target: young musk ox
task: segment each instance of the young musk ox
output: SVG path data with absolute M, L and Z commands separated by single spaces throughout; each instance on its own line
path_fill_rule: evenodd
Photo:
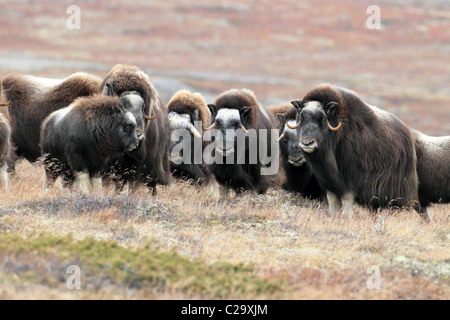
M 29 162 L 35 162 L 41 155 L 41 150 L 39 145 L 40 139 L 40 130 L 42 122 L 48 115 L 55 111 L 66 107 L 79 97 L 91 96 L 99 91 L 101 80 L 99 77 L 84 73 L 76 73 L 65 79 L 53 79 L 41 78 L 28 75 L 14 74 L 7 76 L 4 80 L 4 93 L 9 103 L 8 109 L 11 121 L 12 133 L 12 141 L 15 147 L 15 160 L 22 157 L 26 158 Z
M 211 124 L 211 114 L 204 98 L 198 93 L 193 94 L 185 90 L 180 90 L 174 94 L 168 104 L 169 120 L 170 128 L 173 134 L 178 132 L 185 133 L 189 132 L 190 142 L 188 146 L 190 153 L 190 157 L 185 160 L 185 150 L 183 142 L 184 136 L 180 136 L 178 140 L 171 140 L 170 145 L 170 157 L 172 174 L 176 177 L 184 179 L 191 179 L 196 183 L 206 184 L 210 181 L 212 176 L 207 166 L 203 161 L 202 153 L 207 143 L 203 141 L 201 133 L 203 128 L 208 128 Z M 202 125 L 197 129 L 194 122 L 198 122 Z M 195 148 L 198 144 L 199 148 Z
M 110 159 L 115 158 L 127 151 L 131 151 L 138 147 L 139 141 L 136 130 L 136 120 L 131 112 L 127 111 L 119 98 L 114 97 L 99 96 L 80 98 L 69 106 L 54 112 L 44 120 L 42 126 L 41 143 L 45 169 L 47 185 L 52 185 L 60 174 L 66 185 L 71 185 L 74 179 L 77 188 L 87 193 L 90 181 L 94 193 L 102 193 L 101 171 L 107 166 Z
M 297 117 L 298 125 L 290 126 L 293 130 L 298 127 L 299 144 L 303 151 L 304 157 L 311 168 L 322 189 L 326 190 L 330 211 L 337 212 L 341 202 L 343 214 L 353 215 L 355 201 L 361 205 L 366 205 L 373 209 L 391 207 L 413 207 L 418 210 L 418 202 L 416 157 L 413 139 L 409 128 L 394 115 L 367 104 L 353 91 L 329 85 L 321 85 L 308 92 L 302 101 L 292 101 L 298 112 Z
M 280 151 L 282 159 L 282 162 L 286 177 L 286 181 L 283 185 L 283 189 L 292 192 L 296 192 L 307 198 L 316 199 L 321 199 L 322 192 L 314 175 L 310 167 L 306 162 L 302 154 L 302 150 L 299 146 L 299 141 L 296 129 L 291 129 L 285 124 L 288 124 L 295 127 L 297 110 L 290 104 L 291 108 L 287 111 L 285 113 L 277 114 L 279 121 L 279 135 Z
M 231 188 L 239 194 L 245 191 L 255 191 L 260 194 L 265 193 L 271 187 L 280 187 L 284 179 L 283 168 L 278 168 L 279 154 L 272 147 L 277 148 L 276 137 L 272 137 L 272 128 L 276 131 L 274 117 L 266 110 L 261 107 L 252 91 L 245 89 L 231 89 L 218 96 L 214 104 L 209 105 L 213 120 L 211 126 L 205 130 L 215 129 L 222 141 L 215 140 L 213 149 L 215 161 L 209 166 L 210 170 L 215 177 L 220 186 L 220 195 L 226 195 Z M 266 168 L 275 169 L 275 171 L 265 174 Z M 261 138 L 266 138 L 266 142 L 262 141 Z M 244 135 L 244 139 L 240 138 Z
M 450 203 L 450 136 L 442 137 L 430 137 L 416 130 L 412 130 L 415 140 L 415 144 L 417 156 L 417 168 L 419 183 L 419 198 L 421 206 L 421 212 L 426 215 L 431 219 L 429 207 L 433 203 Z
M 134 150 L 126 153 L 117 159 L 110 162 L 109 167 L 114 169 L 113 175 L 122 188 L 126 182 L 131 182 L 130 186 L 134 188 L 141 183 L 146 184 L 156 195 L 156 184 L 165 185 L 169 184 L 171 179 L 170 164 L 168 155 L 169 151 L 170 132 L 168 118 L 168 114 L 163 102 L 147 75 L 137 67 L 119 64 L 113 67 L 101 84 L 100 93 L 107 96 L 120 96 L 131 91 L 137 92 L 142 98 L 144 103 L 140 114 L 134 112 L 138 125 L 138 134 L 140 138 L 139 146 Z

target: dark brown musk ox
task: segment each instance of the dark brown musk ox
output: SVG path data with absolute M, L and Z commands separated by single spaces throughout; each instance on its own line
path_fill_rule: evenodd
M 208 155 L 210 150 L 213 161 L 208 160 L 209 168 L 220 186 L 220 196 L 227 195 L 230 189 L 234 190 L 238 195 L 244 191 L 253 191 L 263 195 L 269 188 L 280 188 L 284 180 L 284 174 L 282 169 L 279 165 L 279 156 L 277 139 L 278 133 L 275 127 L 275 118 L 265 109 L 259 103 L 254 93 L 247 89 L 231 89 L 218 96 L 213 104 L 208 105 L 212 115 L 212 125 L 205 129 L 214 135 L 214 142 L 207 146 L 204 153 Z M 205 131 L 204 140 L 207 136 Z
M 418 190 L 422 213 L 431 219 L 430 207 L 432 203 L 450 203 L 450 136 L 440 137 L 434 137 L 426 135 L 416 130 L 412 130 L 415 141 L 415 145 L 417 157 L 417 168 L 419 184 Z
M 94 193 L 102 193 L 102 172 L 110 160 L 117 157 L 127 151 L 133 150 L 137 148 L 139 141 L 136 130 L 137 126 L 135 117 L 125 109 L 121 99 L 114 97 L 109 97 L 98 95 L 93 97 L 84 97 L 78 99 L 68 107 L 55 111 L 45 119 L 42 125 L 41 144 L 45 170 L 47 186 L 53 185 L 56 179 L 61 175 L 66 186 L 70 186 L 74 181 L 77 188 L 83 192 L 89 192 L 89 181 Z
M 9 102 L 8 110 L 10 116 L 12 131 L 12 141 L 15 147 L 14 160 L 24 157 L 26 159 L 31 162 L 35 162 L 41 156 L 40 141 L 40 130 L 42 122 L 48 115 L 55 111 L 68 106 L 79 97 L 84 97 L 93 95 L 98 93 L 101 82 L 101 78 L 90 74 L 82 73 L 76 73 L 64 79 L 50 79 L 37 77 L 29 75 L 15 74 L 8 75 L 4 80 L 3 85 L 3 92 Z
M 207 165 L 203 162 L 203 151 L 206 146 L 207 142 L 202 140 L 202 131 L 211 125 L 211 113 L 203 96 L 197 92 L 193 94 L 186 90 L 180 90 L 175 93 L 167 105 L 170 128 L 171 129 L 170 156 L 172 174 L 178 178 L 191 181 L 195 183 L 203 185 L 209 183 L 212 177 Z
M 297 128 L 300 144 L 304 157 L 311 168 L 322 189 L 326 190 L 330 211 L 337 212 L 342 203 L 342 212 L 347 215 L 353 215 L 355 202 L 373 209 L 392 207 L 413 207 L 418 210 L 418 200 L 416 158 L 414 143 L 410 129 L 394 115 L 367 104 L 354 92 L 339 87 L 326 84 L 315 87 L 307 93 L 303 100 L 292 101 L 297 110 L 297 124 L 290 128 Z
M 133 66 L 118 64 L 112 68 L 112 69 L 103 81 L 99 92 L 103 95 L 108 96 L 120 96 L 128 94 L 130 92 L 137 92 L 143 100 L 143 104 L 139 111 L 133 112 L 138 124 L 138 134 L 140 141 L 138 148 L 132 151 L 126 153 L 117 159 L 110 162 L 108 171 L 114 178 L 121 188 L 128 182 L 132 192 L 140 184 L 144 184 L 156 194 L 156 185 L 166 185 L 170 183 L 171 179 L 170 164 L 168 155 L 169 151 L 170 131 L 167 110 L 157 91 L 151 82 L 149 76 L 137 67 Z
M 299 142 L 297 130 L 289 128 L 287 124 L 295 127 L 297 110 L 290 104 L 291 108 L 285 112 L 277 114 L 279 121 L 279 139 L 282 162 L 286 177 L 286 180 L 282 187 L 289 192 L 296 192 L 307 198 L 314 199 L 321 199 L 322 192 L 318 183 L 310 167 L 304 158 L 302 150 L 299 146 Z

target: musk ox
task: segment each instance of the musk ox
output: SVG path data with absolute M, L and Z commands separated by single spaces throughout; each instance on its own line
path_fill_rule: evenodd
M 8 109 L 11 120 L 12 134 L 12 141 L 15 147 L 15 159 L 23 157 L 31 162 L 35 162 L 41 155 L 41 150 L 39 145 L 40 139 L 40 130 L 42 122 L 48 115 L 57 110 L 68 106 L 78 97 L 90 96 L 98 92 L 101 84 L 101 78 L 96 76 L 84 73 L 76 73 L 65 79 L 49 79 L 36 77 L 28 75 L 14 74 L 7 76 L 4 80 L 4 93 L 9 103 Z
M 212 176 L 207 166 L 203 161 L 202 154 L 207 142 L 202 142 L 202 129 L 211 126 L 211 114 L 204 98 L 198 93 L 193 94 L 186 90 L 180 90 L 174 94 L 168 104 L 169 120 L 170 128 L 172 132 L 172 137 L 170 145 L 170 157 L 172 174 L 176 177 L 184 179 L 190 179 L 196 183 L 208 183 Z M 189 133 L 190 144 L 186 145 L 184 139 L 184 133 Z M 199 128 L 194 127 L 196 123 L 200 124 Z M 186 150 L 189 154 L 183 154 Z
M 109 167 L 113 169 L 113 175 L 121 187 L 127 182 L 130 182 L 130 186 L 134 188 L 139 184 L 143 183 L 153 190 L 153 194 L 156 194 L 156 184 L 166 185 L 169 184 L 171 179 L 170 164 L 168 155 L 169 151 L 170 132 L 168 118 L 168 114 L 163 102 L 158 93 L 150 81 L 148 75 L 138 68 L 134 66 L 123 65 L 119 64 L 112 69 L 103 81 L 100 90 L 100 94 L 108 96 L 120 96 L 127 92 L 132 91 L 138 92 L 144 102 L 141 115 L 134 113 L 138 123 L 138 134 L 141 138 L 138 148 L 132 151 L 128 151 L 120 157 L 110 162 Z
M 413 138 L 410 129 L 394 115 L 367 104 L 353 91 L 329 85 L 319 85 L 306 94 L 302 101 L 292 101 L 297 110 L 297 124 L 289 127 L 297 129 L 300 143 L 305 159 L 312 170 L 322 189 L 326 190 L 330 211 L 337 212 L 341 203 L 343 214 L 353 215 L 355 202 L 373 209 L 391 207 L 413 207 L 418 210 L 418 202 L 416 157 Z
M 218 96 L 213 104 L 208 105 L 213 118 L 212 125 L 206 131 L 215 129 L 213 133 L 215 138 L 213 145 L 214 160 L 209 167 L 220 186 L 220 194 L 225 196 L 231 188 L 238 194 L 247 191 L 255 191 L 260 194 L 265 193 L 270 187 L 280 187 L 284 179 L 283 170 L 278 167 L 279 163 L 278 143 L 276 143 L 278 134 L 274 124 L 275 120 L 273 116 L 259 104 L 253 92 L 247 89 L 231 89 Z M 209 153 L 208 146 L 204 153 Z
M 313 199 L 320 199 L 322 193 L 317 181 L 311 169 L 304 158 L 299 143 L 297 132 L 295 129 L 291 129 L 286 125 L 287 123 L 292 126 L 295 126 L 297 110 L 291 105 L 290 109 L 284 113 L 277 114 L 279 121 L 279 139 L 282 162 L 286 177 L 286 181 L 283 185 L 283 189 L 291 192 L 295 192 L 299 193 L 305 197 Z
M 415 140 L 415 145 L 417 156 L 417 168 L 419 184 L 419 198 L 421 206 L 421 212 L 426 215 L 431 219 L 429 207 L 433 203 L 450 203 L 450 136 L 442 137 L 430 137 L 416 130 L 412 130 Z
M 138 147 L 139 141 L 136 130 L 136 120 L 130 111 L 126 111 L 120 99 L 116 97 L 99 96 L 79 98 L 69 106 L 54 112 L 45 119 L 42 125 L 41 142 L 47 185 L 52 185 L 60 174 L 67 186 L 74 180 L 77 187 L 83 192 L 88 192 L 89 182 L 90 182 L 94 193 L 100 193 L 102 188 L 101 177 L 101 172 L 107 165 L 109 160 Z

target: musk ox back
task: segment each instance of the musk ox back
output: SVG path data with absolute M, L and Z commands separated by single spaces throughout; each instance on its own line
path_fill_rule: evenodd
M 221 187 L 221 195 L 228 192 L 228 189 L 234 189 L 238 194 L 244 191 L 255 191 L 262 194 L 272 187 L 280 187 L 284 179 L 283 170 L 278 167 L 279 163 L 278 143 L 276 143 L 278 134 L 274 124 L 276 120 L 268 111 L 261 107 L 252 91 L 245 89 L 232 89 L 223 93 L 216 99 L 214 104 L 209 105 L 213 119 L 213 124 L 207 129 L 212 130 L 215 138 L 213 153 L 215 160 L 209 167 Z
M 28 75 L 14 74 L 7 76 L 4 80 L 4 93 L 9 103 L 8 108 L 11 120 L 12 132 L 12 140 L 15 147 L 16 158 L 25 157 L 29 162 L 34 162 L 41 156 L 41 152 L 39 144 L 40 140 L 40 129 L 43 120 L 52 112 L 70 105 L 77 97 L 90 96 L 98 92 L 101 84 L 101 79 L 95 76 L 84 73 L 76 73 L 65 79 L 49 79 L 36 77 Z
M 299 193 L 305 197 L 313 199 L 320 199 L 322 193 L 317 181 L 311 169 L 304 158 L 299 143 L 298 135 L 296 129 L 290 129 L 287 125 L 295 126 L 297 110 L 290 104 L 291 108 L 283 113 L 277 114 L 279 121 L 279 139 L 282 162 L 286 177 L 286 181 L 283 185 L 283 189 L 291 192 L 295 192 Z M 283 107 L 280 111 L 285 111 Z
M 69 184 L 75 179 L 76 185 L 84 192 L 88 192 L 88 182 L 91 181 L 94 192 L 101 192 L 101 173 L 110 159 L 115 158 L 126 151 L 130 151 L 136 148 L 139 142 L 136 131 L 136 120 L 130 112 L 125 110 L 121 102 L 118 98 L 99 96 L 80 98 L 68 107 L 54 112 L 44 120 L 42 127 L 41 141 L 47 184 L 53 184 L 58 176 L 62 175 L 65 182 Z
M 416 164 L 416 157 L 413 139 L 409 128 L 395 116 L 365 103 L 352 91 L 329 85 L 321 85 L 308 92 L 302 101 L 294 101 L 293 105 L 297 108 L 298 132 L 300 143 L 305 158 L 323 190 L 326 190 L 330 211 L 337 211 L 341 202 L 344 214 L 353 214 L 354 201 L 374 209 L 390 207 L 413 207 L 418 210 L 418 202 Z
M 138 68 L 134 66 L 123 65 L 119 64 L 112 69 L 103 81 L 100 90 L 101 94 L 109 96 L 120 96 L 127 92 L 133 91 L 138 92 L 144 102 L 144 106 L 142 112 L 142 116 L 145 120 L 142 127 L 137 130 L 143 130 L 143 135 L 146 139 L 141 139 L 138 148 L 110 162 L 109 167 L 114 169 L 113 175 L 121 187 L 127 182 L 131 182 L 131 186 L 134 187 L 143 182 L 156 193 L 156 184 L 166 185 L 170 183 L 171 176 L 169 158 L 168 159 L 170 135 L 169 131 L 168 114 L 163 102 L 158 93 L 150 81 L 148 75 Z M 140 118 L 136 113 L 135 118 Z
M 415 140 L 415 144 L 417 156 L 417 168 L 419 183 L 419 198 L 421 206 L 421 212 L 426 215 L 431 219 L 429 207 L 432 203 L 450 203 L 450 136 L 442 137 L 431 137 L 413 129 L 413 133 Z
M 172 174 L 176 177 L 183 179 L 189 179 L 196 183 L 208 183 L 212 177 L 207 166 L 203 161 L 202 156 L 206 143 L 202 141 L 202 131 L 211 125 L 211 114 L 204 98 L 198 93 L 193 94 L 185 90 L 180 90 L 174 94 L 168 104 L 169 120 L 172 137 L 169 148 Z

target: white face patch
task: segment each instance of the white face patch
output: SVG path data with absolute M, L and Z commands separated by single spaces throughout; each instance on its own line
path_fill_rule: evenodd
M 190 123 L 191 119 L 188 114 L 181 114 L 174 112 L 170 112 L 168 116 L 169 120 L 169 124 L 171 129 L 174 130 L 178 129 L 183 128 L 185 129 L 190 127 L 191 121 Z
M 128 123 L 130 123 L 134 125 L 135 127 L 136 125 L 136 120 L 134 116 L 131 112 L 127 112 L 126 111 L 125 116 L 124 116 Z
M 231 120 L 236 120 L 240 121 L 240 116 L 239 111 L 235 109 L 231 109 L 223 108 L 224 109 L 220 109 L 217 114 L 216 119 L 221 119 L 223 122 L 225 127 L 227 127 L 228 122 L 233 121 Z
M 125 96 L 125 99 L 128 99 L 130 103 L 134 106 L 142 106 L 144 105 L 144 101 L 140 95 L 136 94 L 129 94 Z
M 302 109 L 304 110 L 308 110 L 314 112 L 320 111 L 321 112 L 323 111 L 323 107 L 321 103 L 317 101 L 310 101 L 306 103 L 304 108 Z
M 66 117 L 68 113 L 72 110 L 72 106 L 70 106 L 59 110 L 54 113 L 55 121 L 55 123 L 53 124 L 57 125 L 60 121 Z

